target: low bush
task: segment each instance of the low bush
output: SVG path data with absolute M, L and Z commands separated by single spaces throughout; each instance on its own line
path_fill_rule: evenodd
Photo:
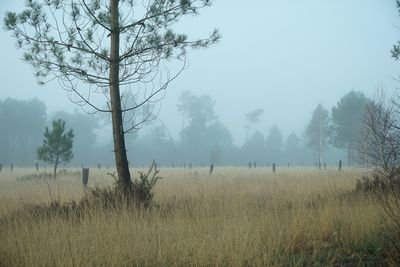
M 372 178 L 371 178 L 367 176 L 363 176 L 362 179 L 358 179 L 356 183 L 356 187 L 355 190 L 356 192 L 371 193 L 386 193 L 390 188 L 391 187 L 396 186 L 392 183 L 390 183 L 390 181 L 384 177 L 377 175 L 379 174 L 374 174 Z
M 132 181 L 129 187 L 123 189 L 117 184 L 111 187 L 106 187 L 102 188 L 97 186 L 86 190 L 85 195 L 80 201 L 71 201 L 63 203 L 59 200 L 52 199 L 50 203 L 32 204 L 26 205 L 21 209 L 9 215 L 9 218 L 20 218 L 27 215 L 35 220 L 50 219 L 56 217 L 74 221 L 83 218 L 88 210 L 108 210 L 131 209 L 142 209 L 147 210 L 151 208 L 153 203 L 153 188 L 161 177 L 158 176 L 159 172 L 154 161 L 147 173 L 139 172 L 139 178 Z M 39 178 L 39 175 L 28 175 L 24 178 L 24 181 L 28 179 L 27 177 L 36 177 L 30 179 L 43 179 L 44 177 Z M 6 222 L 7 218 L 1 218 L 0 224 Z
M 357 180 L 355 192 L 362 193 L 366 193 L 372 196 L 377 198 L 377 200 L 381 205 L 384 211 L 397 226 L 400 232 L 400 176 L 390 175 L 384 175 L 374 174 L 372 178 L 364 176 L 361 180 Z

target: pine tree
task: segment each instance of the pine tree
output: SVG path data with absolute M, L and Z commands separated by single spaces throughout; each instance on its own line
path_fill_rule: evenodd
M 347 148 L 348 156 L 348 165 L 350 166 L 354 157 L 353 153 L 354 153 L 358 140 L 360 136 L 361 123 L 361 119 L 365 111 L 365 107 L 367 102 L 367 98 L 365 96 L 362 92 L 351 91 L 340 99 L 340 100 L 337 104 L 337 106 L 332 108 L 332 118 L 333 130 L 332 135 L 333 143 L 336 147 L 341 148 Z
M 4 21 L 5 29 L 11 31 L 16 39 L 18 47 L 24 50 L 24 60 L 33 66 L 39 83 L 44 83 L 50 80 L 57 79 L 62 87 L 71 93 L 71 100 L 81 106 L 85 105 L 91 111 L 110 113 L 114 144 L 114 152 L 119 186 L 127 193 L 132 184 L 125 144 L 125 134 L 140 128 L 145 122 L 154 118 L 158 109 L 155 104 L 162 100 L 166 87 L 186 68 L 186 53 L 189 48 L 200 48 L 207 47 L 217 42 L 220 36 L 216 29 L 207 38 L 190 40 L 186 34 L 176 33 L 172 27 L 182 18 L 198 14 L 202 8 L 210 7 L 212 0 L 151 0 L 147 1 L 115 0 L 104 1 L 94 0 L 26 0 L 26 9 L 19 13 L 7 12 Z M 180 67 L 169 69 L 170 63 L 173 58 L 182 63 Z
M 320 103 L 313 112 L 312 117 L 309 123 L 306 128 L 305 134 L 307 139 L 307 146 L 313 150 L 315 162 L 320 168 L 323 160 L 323 156 L 327 146 L 330 134 L 329 121 L 329 114 L 327 110 L 326 110 Z
M 73 140 L 74 134 L 71 128 L 67 133 L 65 130 L 65 121 L 59 119 L 52 122 L 52 128 L 51 132 L 47 126 L 45 130 L 43 143 L 44 144 L 37 149 L 37 158 L 46 162 L 54 164 L 54 169 L 53 178 L 56 179 L 57 168 L 58 164 L 63 163 L 69 162 L 73 157 L 72 149 L 73 145 Z

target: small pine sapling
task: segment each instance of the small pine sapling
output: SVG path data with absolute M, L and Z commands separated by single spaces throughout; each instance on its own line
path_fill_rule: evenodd
M 37 158 L 45 162 L 54 164 L 53 178 L 56 178 L 58 164 L 62 163 L 66 163 L 70 161 L 73 157 L 72 149 L 73 145 L 73 140 L 74 134 L 72 128 L 66 133 L 65 126 L 65 121 L 59 119 L 52 122 L 52 128 L 51 132 L 46 126 L 43 141 L 43 145 L 37 149 Z

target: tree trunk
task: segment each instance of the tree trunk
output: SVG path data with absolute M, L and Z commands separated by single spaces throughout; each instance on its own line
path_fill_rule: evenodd
M 56 179 L 57 169 L 57 167 L 59 162 L 59 158 L 57 155 L 55 162 L 53 174 L 53 179 Z
M 112 115 L 113 138 L 114 142 L 114 151 L 119 185 L 126 191 L 130 185 L 131 179 L 126 152 L 123 125 L 122 113 L 119 84 L 119 41 L 120 36 L 119 29 L 118 0 L 110 0 L 111 39 L 110 50 L 110 72 L 109 76 L 110 88 L 110 95 Z

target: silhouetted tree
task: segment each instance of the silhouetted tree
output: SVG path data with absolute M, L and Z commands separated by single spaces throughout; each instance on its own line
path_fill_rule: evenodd
M 302 149 L 302 147 L 300 139 L 296 133 L 292 133 L 287 137 L 286 141 L 284 145 L 284 149 L 285 161 L 292 164 L 299 163 L 300 160 L 304 157 Z
M 0 134 L 0 161 L 4 163 L 27 164 L 32 164 L 36 157 L 35 150 L 41 142 L 44 127 L 46 126 L 46 108 L 45 104 L 37 99 L 21 100 L 8 98 L 2 101 L 0 99 L 0 123 L 1 127 Z
M 246 120 L 250 123 L 258 123 L 259 121 L 260 116 L 264 113 L 264 109 L 259 108 L 254 110 L 253 111 L 246 114 Z
M 181 93 L 178 99 L 178 109 L 185 117 L 185 121 L 187 121 L 187 126 L 182 129 L 181 134 L 181 144 L 185 157 L 194 162 L 199 162 L 204 159 L 205 155 L 207 152 L 204 145 L 205 143 L 205 132 L 207 128 L 216 118 L 214 110 L 215 101 L 208 95 L 203 95 L 197 96 L 189 92 L 185 91 Z M 196 151 L 196 153 L 192 152 Z
M 306 128 L 305 133 L 307 141 L 307 145 L 314 153 L 314 159 L 318 165 L 322 164 L 324 153 L 327 147 L 330 135 L 329 120 L 329 115 L 327 110 L 320 103 L 313 112 L 312 117 L 309 123 Z
M 73 146 L 74 162 L 80 164 L 95 164 L 99 162 L 95 159 L 94 155 L 96 155 L 96 142 L 97 136 L 95 131 L 101 127 L 100 119 L 95 116 L 77 111 L 77 110 L 71 113 L 63 111 L 60 111 L 51 116 L 55 119 L 62 119 L 74 132 L 74 148 Z
M 332 135 L 332 140 L 334 145 L 339 148 L 347 148 L 348 156 L 348 165 L 350 166 L 352 162 L 353 157 L 353 153 L 360 133 L 361 121 L 362 116 L 365 109 L 365 104 L 367 103 L 367 99 L 363 93 L 359 92 L 352 91 L 347 94 L 341 98 L 341 99 L 337 104 L 337 106 L 332 108 L 332 124 L 333 128 Z
M 178 102 L 177 107 L 179 112 L 181 112 L 185 117 L 189 124 L 188 126 L 193 125 L 199 126 L 203 127 L 216 118 L 214 111 L 215 101 L 208 95 L 203 95 L 197 96 L 189 91 L 183 91 L 178 97 Z
M 257 130 L 251 137 L 246 140 L 242 148 L 243 160 L 245 162 L 259 162 L 259 164 L 265 163 L 266 159 L 267 149 L 266 144 L 265 137 L 261 132 Z
M 73 145 L 73 138 L 74 136 L 72 128 L 66 133 L 65 126 L 65 121 L 60 119 L 52 121 L 52 128 L 50 131 L 48 127 L 45 128 L 44 138 L 43 141 L 43 145 L 37 149 L 37 158 L 46 162 L 54 164 L 54 170 L 53 174 L 54 180 L 56 177 L 58 163 L 69 162 L 73 157 L 72 149 Z
M 264 109 L 258 108 L 254 110 L 253 111 L 246 114 L 246 120 L 247 124 L 245 125 L 246 133 L 246 140 L 248 137 L 248 133 L 252 125 L 254 125 L 258 123 L 260 119 L 260 116 L 264 113 Z
M 128 144 L 128 148 L 133 147 L 137 147 L 132 153 L 128 152 L 136 161 L 142 163 L 142 164 L 150 162 L 154 160 L 158 163 L 163 164 L 170 164 L 178 161 L 178 152 L 174 141 L 167 131 L 164 126 L 155 126 L 146 134 L 142 135 L 135 140 L 131 140 Z
M 204 146 L 209 155 L 209 159 L 210 163 L 216 164 L 220 164 L 226 158 L 228 151 L 231 151 L 233 146 L 233 141 L 231 133 L 228 128 L 219 121 L 214 121 L 205 129 L 204 136 Z
M 152 0 L 140 2 L 127 0 L 93 1 L 78 0 L 36 1 L 28 0 L 26 4 L 26 9 L 20 13 L 8 12 L 4 20 L 6 30 L 12 31 L 18 46 L 24 50 L 24 60 L 32 65 L 40 84 L 52 79 L 57 79 L 62 86 L 71 92 L 71 100 L 81 105 L 88 105 L 92 110 L 109 113 L 112 121 L 115 159 L 119 184 L 125 193 L 132 186 L 125 144 L 125 134 L 140 127 L 143 123 L 153 117 L 156 102 L 163 98 L 160 94 L 168 85 L 184 69 L 186 50 L 190 48 L 208 47 L 220 38 L 216 29 L 209 38 L 191 41 L 183 34 L 176 34 L 171 27 L 183 17 L 197 14 L 201 8 L 211 6 L 212 0 L 188 0 L 182 1 L 168 0 L 164 1 Z M 183 61 L 183 66 L 172 75 L 164 62 L 172 57 Z M 103 96 L 106 103 L 96 101 Z
M 281 132 L 277 125 L 273 125 L 269 130 L 266 140 L 266 144 L 267 160 L 269 162 L 273 162 L 278 163 L 279 161 L 280 163 L 283 146 L 283 137 Z

